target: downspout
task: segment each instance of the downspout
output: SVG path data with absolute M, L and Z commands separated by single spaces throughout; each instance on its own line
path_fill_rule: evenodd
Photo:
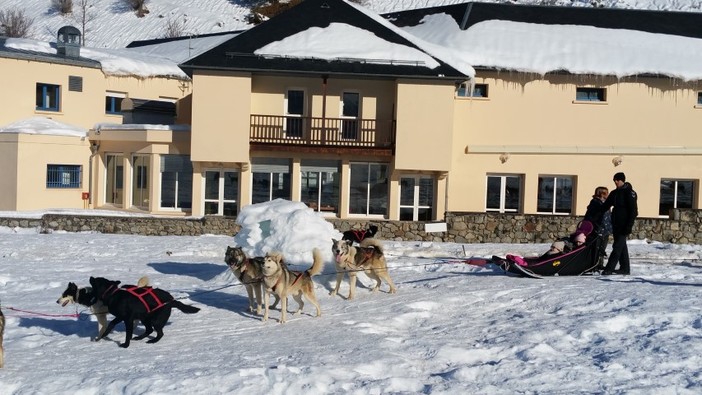
M 324 145 L 326 138 L 326 107 L 327 87 L 328 75 L 323 75 L 323 80 L 322 91 L 323 95 L 322 110 L 322 142 Z
M 100 144 L 97 142 L 91 142 L 90 148 L 91 154 L 89 160 L 89 188 L 88 186 L 89 200 L 88 198 L 89 207 L 88 208 L 92 207 L 94 197 L 93 190 L 93 161 L 95 156 L 98 155 L 99 151 Z

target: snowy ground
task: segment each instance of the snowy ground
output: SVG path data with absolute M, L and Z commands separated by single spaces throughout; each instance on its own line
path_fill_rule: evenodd
M 328 296 L 335 283 L 328 239 L 339 235 L 329 224 L 296 205 L 255 210 L 256 204 L 241 221 L 249 224 L 239 236 L 153 237 L 83 233 L 38 234 L 33 230 L 0 228 L 0 299 L 7 321 L 5 332 L 5 368 L 0 371 L 0 394 L 390 394 L 544 394 L 583 393 L 698 394 L 702 392 L 702 324 L 700 300 L 702 281 L 702 247 L 631 241 L 632 276 L 558 277 L 540 280 L 507 276 L 494 266 L 472 266 L 459 261 L 466 256 L 503 255 L 507 253 L 536 254 L 547 250 L 546 244 L 528 245 L 385 242 L 391 275 L 398 286 L 398 294 L 367 292 L 370 281 L 362 274 L 356 300 Z M 314 319 L 311 305 L 284 325 L 277 322 L 279 311 L 272 311 L 268 323 L 247 312 L 246 292 L 222 262 L 226 246 L 238 244 L 253 252 L 250 242 L 289 252 L 325 245 L 326 270 L 314 280 L 323 315 Z M 102 276 L 130 283 L 147 274 L 153 284 L 202 309 L 193 316 L 174 311 L 160 343 L 133 342 L 127 350 L 116 345 L 125 339 L 121 324 L 108 340 L 91 342 L 98 325 L 84 308 L 62 307 L 54 303 L 70 280 L 87 287 L 89 276 Z M 256 220 L 271 220 L 271 235 L 258 227 Z M 293 267 L 306 270 L 305 253 Z M 349 285 L 344 280 L 340 294 L 346 297 Z M 291 234 L 305 228 L 304 240 Z M 62 316 L 79 312 L 79 317 Z

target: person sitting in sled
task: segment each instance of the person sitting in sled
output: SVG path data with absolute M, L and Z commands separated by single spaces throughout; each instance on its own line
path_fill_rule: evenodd
M 569 236 L 557 240 L 553 242 L 550 248 L 543 256 L 544 257 L 552 256 L 569 252 L 578 247 L 582 245 L 586 242 L 586 237 L 584 233 L 576 231 L 576 232 Z

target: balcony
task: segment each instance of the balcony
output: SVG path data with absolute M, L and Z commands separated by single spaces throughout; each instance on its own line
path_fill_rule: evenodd
M 251 115 L 250 142 L 252 150 L 284 150 L 288 151 L 294 147 L 301 151 L 321 153 L 351 153 L 378 156 L 392 156 L 395 142 L 395 120 L 357 119 L 308 117 L 261 115 Z

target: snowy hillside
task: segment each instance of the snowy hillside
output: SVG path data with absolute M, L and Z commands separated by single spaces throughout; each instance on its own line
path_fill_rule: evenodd
M 147 0 L 146 5 L 150 13 L 139 19 L 123 0 L 88 0 L 92 6 L 88 12 L 90 21 L 86 26 L 85 38 L 87 47 L 102 48 L 122 48 L 132 41 L 164 38 L 169 22 L 181 26 L 184 33 L 192 35 L 224 32 L 249 28 L 245 18 L 249 11 L 250 0 Z M 1 0 L 0 10 L 20 9 L 29 17 L 34 19 L 31 38 L 44 41 L 55 41 L 56 32 L 61 26 L 72 25 L 81 28 L 76 16 L 65 16 L 52 9 L 51 0 Z M 527 4 L 541 4 L 588 7 L 593 3 L 608 7 L 699 12 L 702 7 L 702 1 L 698 0 L 516 0 L 512 3 Z M 366 0 L 365 6 L 378 13 L 461 3 L 466 0 Z M 74 10 L 77 9 L 78 0 L 74 0 Z M 491 0 L 485 2 L 497 2 Z

